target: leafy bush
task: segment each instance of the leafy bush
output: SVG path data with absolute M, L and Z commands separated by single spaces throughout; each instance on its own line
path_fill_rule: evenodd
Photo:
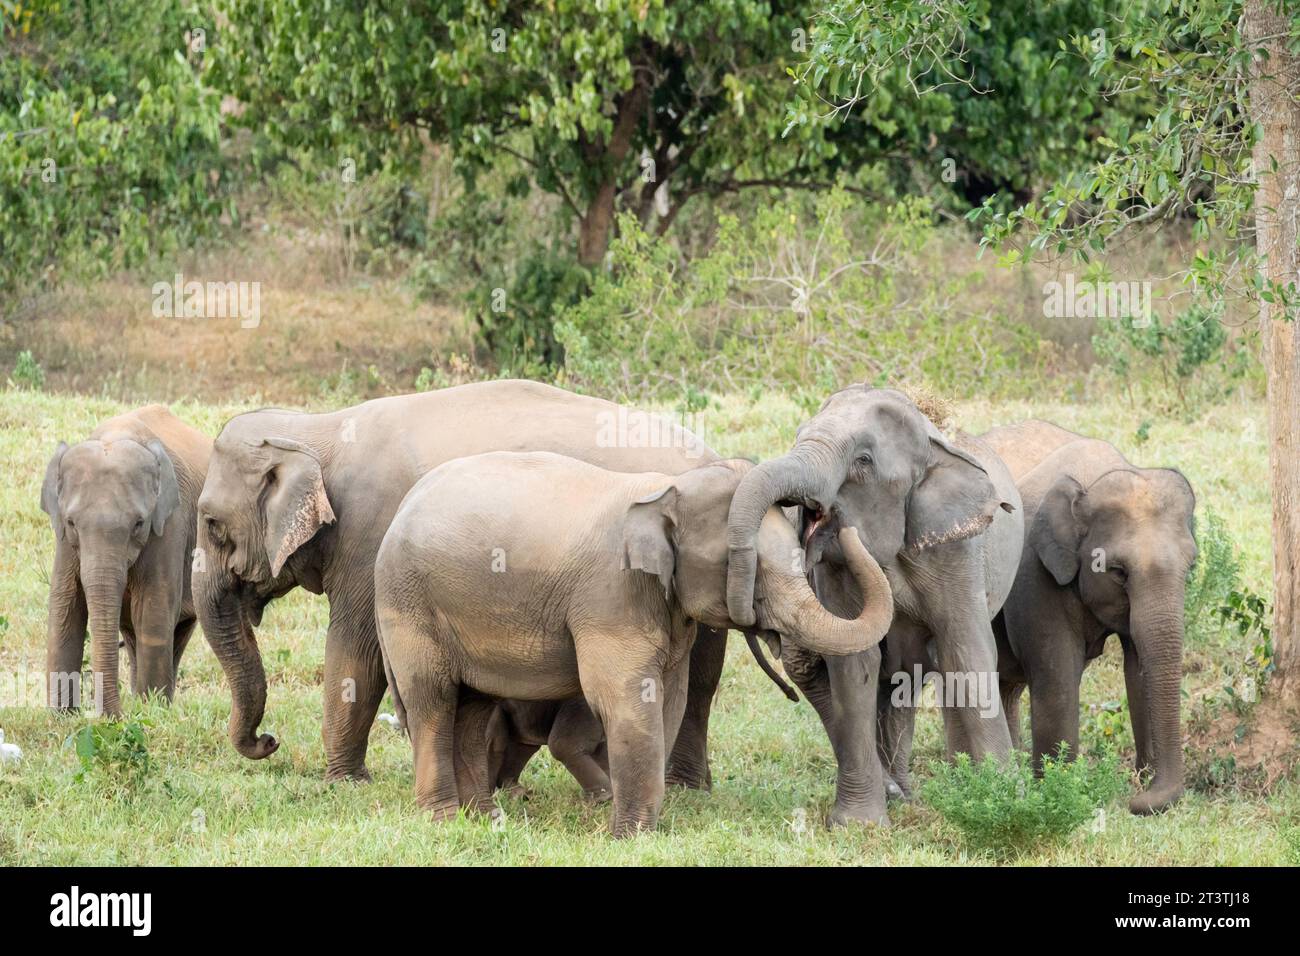
M 1129 783 L 1120 769 L 1116 750 L 1109 748 L 1096 761 L 1044 758 L 1042 777 L 1035 776 L 1029 754 L 1017 750 L 1004 765 L 990 758 L 975 764 L 967 754 L 959 754 L 954 762 L 935 764 L 932 778 L 922 786 L 922 796 L 950 823 L 959 829 L 969 847 L 1002 855 L 1024 851 L 1038 844 L 1062 840 L 1094 816 L 1094 812 L 1126 791 Z
M 1131 401 L 1169 412 L 1180 412 L 1185 416 L 1197 414 L 1203 407 L 1221 402 L 1244 376 L 1250 361 L 1246 349 L 1236 344 L 1231 345 L 1221 318 L 1222 309 L 1196 304 L 1180 313 L 1168 324 L 1153 314 L 1149 322 L 1138 324 L 1128 317 L 1101 318 L 1091 343 L 1102 365 L 1124 383 Z
M 612 270 L 595 278 L 591 294 L 558 317 L 555 335 L 565 350 L 565 371 L 569 379 L 608 394 L 678 396 L 692 389 L 737 391 L 774 386 L 823 395 L 849 380 L 927 387 L 949 396 L 1033 388 L 1041 354 L 1037 334 L 998 315 L 964 314 L 956 307 L 974 276 L 934 270 L 923 253 L 934 236 L 929 205 L 923 200 L 908 200 L 886 207 L 857 204 L 845 190 L 831 190 L 813 199 L 802 197 L 763 207 L 744 220 L 722 215 L 714 244 L 687 265 L 669 242 L 648 234 L 634 217 L 623 217 L 612 251 Z
M 1238 584 L 1240 569 L 1235 545 L 1219 515 L 1207 507 L 1202 520 L 1198 522 L 1196 530 L 1198 553 L 1196 562 L 1189 572 L 1185 593 L 1185 631 L 1189 644 L 1206 641 L 1222 624 L 1222 617 L 1216 613 L 1228 600 Z
M 112 793 L 129 796 L 144 785 L 151 771 L 151 761 L 147 746 L 147 728 L 150 724 L 149 720 L 105 720 L 90 722 L 68 738 L 65 745 L 73 747 L 81 767 L 74 779 L 78 782 L 93 781 Z
M 230 213 L 227 170 L 220 153 L 220 94 L 204 83 L 208 39 L 215 35 L 212 22 L 194 5 L 177 0 L 152 3 L 50 3 L 0 4 L 0 89 L 6 92 L 0 103 L 0 293 L 52 281 L 67 270 L 94 272 L 143 263 L 152 255 L 187 243 L 214 228 L 223 212 Z M 205 41 L 189 32 L 206 24 Z
M 17 357 L 11 377 L 12 384 L 20 388 L 32 390 L 39 390 L 43 388 L 45 380 L 45 372 L 41 365 L 37 362 L 30 350 L 23 350 Z

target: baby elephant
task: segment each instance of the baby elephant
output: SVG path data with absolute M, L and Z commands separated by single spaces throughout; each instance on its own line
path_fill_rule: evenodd
M 417 802 L 440 820 L 456 813 L 459 802 L 455 755 L 457 709 L 462 685 L 492 697 L 525 701 L 563 700 L 582 695 L 604 728 L 613 801 L 612 833 L 618 837 L 655 827 L 664 792 L 664 767 L 685 707 L 687 662 L 697 625 L 730 628 L 726 596 L 728 510 L 748 462 L 716 462 L 676 476 L 616 473 L 555 454 L 498 452 L 450 461 L 426 474 L 408 493 L 388 529 L 375 563 L 376 611 L 380 640 L 413 739 Z M 851 528 L 841 534 L 841 545 L 866 600 L 856 620 L 838 619 L 819 604 L 803 573 L 801 548 L 794 528 L 775 506 L 762 519 L 757 550 L 759 588 L 754 599 L 755 627 L 827 655 L 855 654 L 880 642 L 892 617 L 892 596 L 887 581 Z
M 528 760 L 544 744 L 578 782 L 586 799 L 599 803 L 612 797 L 603 727 L 582 696 L 562 701 L 493 700 L 463 687 L 455 718 L 455 768 L 460 806 L 481 812 L 491 810 L 495 790 L 522 793 L 519 777 Z
M 179 659 L 196 625 L 190 586 L 190 556 L 196 537 L 196 502 L 205 478 L 212 441 L 173 416 L 164 406 L 153 405 L 106 420 L 93 431 L 89 439 L 71 447 L 61 442 L 48 466 L 41 492 L 41 508 L 48 514 L 57 541 L 49 600 L 47 655 L 50 706 L 62 709 L 80 706 L 80 675 L 88 620 L 93 640 L 92 664 L 96 711 L 113 717 L 121 712 L 118 685 L 119 627 L 132 663 L 132 689 L 139 694 L 157 690 L 172 698 Z

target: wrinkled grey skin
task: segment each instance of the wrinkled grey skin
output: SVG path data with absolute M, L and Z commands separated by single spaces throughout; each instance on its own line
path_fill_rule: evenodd
M 894 594 L 895 618 L 885 645 L 921 646 L 933 635 L 938 665 L 943 671 L 972 672 L 994 689 L 995 702 L 989 717 L 972 705 L 948 715 L 948 750 L 1006 757 L 1012 744 L 997 696 L 996 649 L 990 622 L 1011 588 L 1024 536 L 1019 495 L 1004 465 L 986 445 L 966 437 L 950 444 L 910 400 L 895 390 L 855 386 L 833 394 L 814 417 L 799 429 L 792 452 L 751 470 L 734 497 L 729 523 L 730 565 L 727 602 L 734 619 L 744 623 L 751 602 L 754 534 L 758 519 L 773 502 L 800 507 L 801 534 L 815 590 L 825 606 L 843 616 L 854 614 L 861 599 L 845 568 L 836 537 L 839 528 L 854 527 L 887 576 Z M 878 749 L 877 705 L 882 656 L 879 647 L 851 657 L 825 658 L 783 645 L 784 668 L 815 707 L 826 728 L 839 766 L 831 826 L 853 821 L 887 823 L 885 778 Z M 893 776 L 906 778 L 907 739 L 883 742 L 891 754 Z M 910 727 L 911 712 L 898 716 L 903 727 Z
M 459 792 L 455 762 L 455 726 L 462 687 L 509 700 L 554 701 L 582 694 L 605 730 L 614 809 L 612 831 L 619 838 L 655 826 L 663 796 L 665 767 L 686 703 L 687 660 L 698 622 L 722 629 L 732 625 L 726 606 L 727 522 L 732 496 L 750 466 L 747 462 L 716 462 L 675 476 L 613 472 L 550 453 L 495 453 L 453 460 L 423 477 L 403 501 L 384 538 L 375 564 L 376 616 L 385 657 L 391 667 L 395 701 L 404 713 L 413 743 L 417 802 L 439 820 L 453 815 L 466 797 Z M 758 592 L 750 609 L 760 630 L 821 655 L 856 654 L 881 641 L 893 613 L 886 578 L 850 529 L 841 541 L 855 581 L 866 599 L 854 620 L 841 619 L 823 609 L 792 557 L 799 552 L 795 530 L 776 509 L 769 509 L 756 540 Z
M 1046 422 L 1030 421 L 989 431 L 983 439 L 998 450 L 1016 477 L 1025 506 L 1026 542 L 1014 588 L 998 620 L 1002 687 L 1013 738 L 1020 737 L 1019 702 L 1026 684 L 1030 689 L 1032 741 L 1035 763 L 1065 742 L 1072 756 L 1078 752 L 1080 682 L 1087 663 L 1101 654 L 1108 636 L 1118 634 L 1123 649 L 1126 687 L 1139 767 L 1154 771 L 1149 787 L 1131 800 L 1131 812 L 1142 814 L 1162 810 L 1177 801 L 1183 792 L 1183 752 L 1179 717 L 1186 576 L 1197 555 L 1192 521 L 1196 500 L 1188 482 L 1177 470 L 1135 468 L 1108 442 L 1084 438 Z
M 195 537 L 195 506 L 204 477 L 212 441 L 170 414 L 164 406 L 152 405 L 105 421 L 85 441 L 72 446 L 61 443 L 48 465 L 41 493 L 41 508 L 48 514 L 57 541 L 49 598 L 47 666 L 50 707 L 67 709 L 79 703 L 73 675 L 80 675 L 88 622 L 92 638 L 92 667 L 96 707 L 109 717 L 121 714 L 118 670 L 120 629 L 132 666 L 131 687 L 138 694 L 157 692 L 172 699 L 179 661 L 196 623 L 190 588 L 190 557 Z M 93 690 L 81 685 L 81 700 Z
M 580 785 L 585 799 L 599 804 L 612 799 L 608 753 L 602 725 L 582 696 L 562 701 L 496 700 L 462 688 L 455 718 L 455 769 L 460 806 L 483 813 L 491 809 L 495 791 L 504 790 L 516 797 L 525 795 L 518 778 L 529 759 L 544 744 Z
M 626 411 L 611 403 L 528 381 L 493 381 L 425 393 L 385 398 L 324 415 L 269 409 L 235 416 L 218 436 L 200 502 L 198 541 L 207 556 L 207 573 L 195 575 L 195 605 L 206 636 L 226 674 L 233 695 L 229 731 L 235 749 L 252 760 L 267 757 L 279 746 L 273 735 L 258 732 L 265 708 L 266 679 L 254 632 L 266 603 L 300 586 L 330 599 L 330 620 L 326 636 L 323 733 L 329 779 L 366 778 L 365 757 L 369 731 L 387 683 L 373 620 L 373 568 L 380 541 L 403 497 L 424 473 L 453 458 L 497 450 L 555 451 L 617 471 L 678 473 L 718 457 L 685 431 L 666 424 L 654 443 L 610 431 L 610 421 Z M 669 772 L 670 781 L 703 787 L 708 781 L 706 734 L 712 694 L 698 695 L 688 708 Z M 692 651 L 691 681 L 717 682 L 722 670 L 725 632 L 709 632 Z

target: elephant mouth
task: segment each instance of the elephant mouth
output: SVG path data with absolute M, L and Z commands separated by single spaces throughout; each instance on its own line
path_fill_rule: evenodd
M 825 508 L 815 501 L 801 503 L 800 512 L 801 529 L 800 539 L 805 551 L 805 556 L 810 565 L 819 559 L 826 544 L 835 540 L 841 524 L 838 513 L 832 508 Z

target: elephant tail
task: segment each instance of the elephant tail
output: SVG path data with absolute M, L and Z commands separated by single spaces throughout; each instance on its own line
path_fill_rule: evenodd
M 748 631 L 745 636 L 747 645 L 761 670 L 766 674 L 788 699 L 794 702 L 798 701 L 798 695 L 773 668 L 759 646 L 756 635 Z
M 403 734 L 409 737 L 409 729 L 407 719 L 407 712 L 401 697 L 396 680 L 383 643 L 382 631 L 378 631 L 378 639 L 385 675 L 394 707 L 395 714 Z

